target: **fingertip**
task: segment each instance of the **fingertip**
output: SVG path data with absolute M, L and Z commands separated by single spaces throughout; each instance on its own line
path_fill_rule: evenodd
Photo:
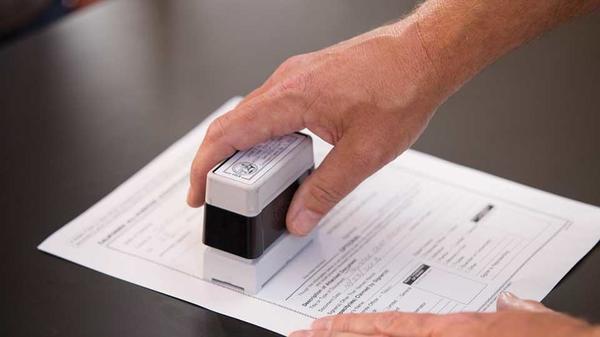
M 515 295 L 510 292 L 506 291 L 502 291 L 498 296 L 496 304 L 496 310 L 498 311 L 502 311 L 509 310 L 512 308 L 511 303 L 516 299 L 518 299 Z
M 317 225 L 320 220 L 322 216 L 317 213 L 307 209 L 301 209 L 291 220 L 289 224 L 290 230 L 293 234 L 302 235 L 306 235 L 311 232 L 313 228 Z
M 536 312 L 554 312 L 539 302 L 534 301 L 530 300 L 525 300 L 518 297 L 512 293 L 507 291 L 504 291 L 499 294 L 497 301 L 497 311 L 518 310 Z
M 303 230 L 300 228 L 299 227 L 295 221 L 290 219 L 291 220 L 286 220 L 286 226 L 288 231 L 292 234 L 296 236 L 303 236 L 307 235 L 310 231 L 306 232 L 308 231 Z
M 186 200 L 188 205 L 193 208 L 197 208 L 203 205 L 204 201 L 203 198 L 199 198 L 197 193 L 195 189 L 190 187 L 188 191 L 187 197 Z
M 322 215 L 308 209 L 305 205 L 303 194 L 303 188 L 302 185 L 296 193 L 287 212 L 286 220 L 287 228 L 292 234 L 302 236 L 309 234 L 322 218 Z
M 304 180 L 296 192 L 290 205 L 286 219 L 286 223 L 289 231 L 293 234 L 303 236 L 309 234 L 320 222 L 327 212 L 333 205 L 329 207 L 325 207 L 326 202 L 321 201 L 314 197 L 310 190 L 313 189 L 314 181 L 310 179 L 315 175 L 317 171 L 314 171 L 309 177 L 308 179 Z

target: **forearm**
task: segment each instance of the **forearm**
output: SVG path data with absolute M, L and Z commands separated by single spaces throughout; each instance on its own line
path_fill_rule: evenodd
M 420 40 L 423 50 L 445 96 L 452 94 L 464 83 L 486 66 L 511 50 L 574 17 L 586 14 L 600 8 L 600 0 L 548 0 L 532 2 L 528 0 L 429 0 L 424 3 L 411 15 L 400 23 L 410 30 L 415 31 L 413 35 Z

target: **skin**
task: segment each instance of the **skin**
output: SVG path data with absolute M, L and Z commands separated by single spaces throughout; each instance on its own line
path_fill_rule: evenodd
M 206 175 L 211 168 L 238 150 L 244 150 L 271 138 L 307 128 L 334 146 L 324 162 L 298 190 L 288 211 L 286 222 L 291 233 L 306 235 L 329 210 L 361 182 L 412 145 L 425 128 L 437 107 L 480 70 L 504 54 L 545 31 L 573 17 L 590 12 L 600 7 L 600 0 L 547 0 L 538 2 L 533 7 L 528 0 L 431 0 L 424 3 L 406 18 L 322 50 L 292 57 L 283 63 L 262 86 L 250 93 L 238 107 L 219 118 L 211 124 L 192 165 L 188 200 L 189 206 L 198 207 L 204 203 Z M 338 174 L 340 166 L 344 168 L 345 175 Z
M 499 296 L 497 313 L 462 313 L 442 315 L 392 312 L 368 314 L 348 314 L 326 317 L 315 321 L 310 330 L 299 331 L 292 333 L 289 337 L 431 337 L 565 337 L 592 337 L 599 336 L 600 331 L 596 328 L 583 321 L 553 311 L 536 302 L 522 300 L 509 293 L 504 293 Z
M 445 100 L 482 69 L 513 49 L 568 20 L 600 9 L 600 0 L 548 0 L 532 2 L 527 0 L 428 0 L 406 18 L 321 50 L 293 57 L 284 62 L 263 85 L 252 92 L 234 109 L 212 122 L 191 167 L 188 205 L 198 207 L 204 203 L 206 175 L 213 167 L 236 151 L 248 149 L 271 138 L 307 128 L 334 146 L 323 162 L 297 191 L 287 214 L 286 223 L 290 232 L 301 236 L 310 232 L 324 215 L 365 179 L 410 147 L 422 133 L 435 111 Z M 298 333 L 293 336 L 332 336 L 347 337 L 370 336 L 406 337 L 413 336 L 451 337 L 456 336 L 529 336 L 597 336 L 599 332 L 584 322 L 553 312 L 535 312 L 519 309 L 507 309 L 500 305 L 498 314 L 469 313 L 446 315 L 395 313 L 342 315 L 329 320 L 317 321 L 310 332 Z

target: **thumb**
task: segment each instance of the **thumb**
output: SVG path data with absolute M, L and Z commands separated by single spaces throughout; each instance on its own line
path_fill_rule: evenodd
M 509 292 L 503 292 L 498 296 L 497 303 L 497 311 L 518 310 L 522 311 L 539 312 L 553 312 L 553 310 L 549 309 L 539 302 L 534 301 L 530 300 L 524 300 L 520 298 Z
M 294 234 L 301 235 L 306 235 L 315 227 L 325 214 L 363 181 L 393 158 L 391 152 L 378 145 L 375 141 L 362 139 L 351 134 L 346 134 L 334 147 L 326 157 L 322 163 L 303 183 L 297 191 L 288 210 L 286 221 L 288 230 Z

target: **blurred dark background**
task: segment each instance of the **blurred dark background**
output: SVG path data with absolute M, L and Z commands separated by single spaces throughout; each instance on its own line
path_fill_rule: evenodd
M 0 225 L 0 253 L 3 258 L 0 280 L 0 336 L 274 336 L 266 331 L 36 251 L 36 247 L 41 241 L 102 198 L 202 120 L 229 97 L 246 94 L 261 83 L 283 61 L 292 55 L 319 49 L 403 16 L 415 7 L 415 1 L 383 0 L 332 0 L 322 1 L 288 0 L 104 0 L 11 40 L 0 47 Z M 441 107 L 414 149 L 582 202 L 600 204 L 600 16 L 599 12 L 564 25 L 508 55 L 483 71 Z M 543 301 L 550 307 L 600 323 L 600 252 L 596 247 Z
M 0 47 L 16 39 L 21 38 L 42 28 L 70 13 L 76 10 L 100 0 L 0 0 Z

